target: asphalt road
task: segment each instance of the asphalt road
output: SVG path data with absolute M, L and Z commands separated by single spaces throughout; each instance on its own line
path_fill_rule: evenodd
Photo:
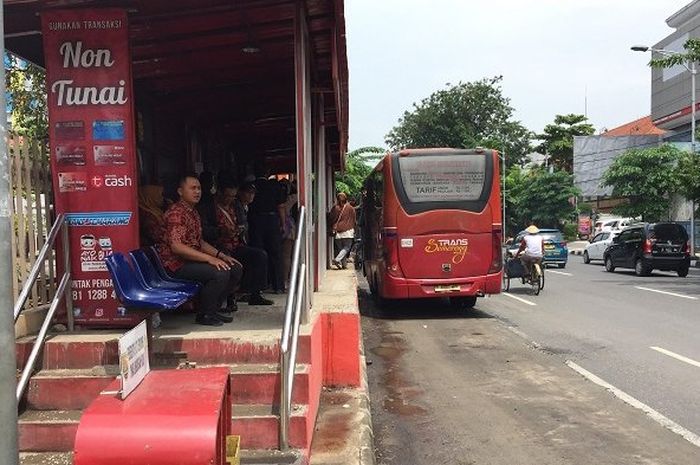
M 679 278 L 667 272 L 640 279 L 627 270 L 609 274 L 599 265 L 583 265 L 580 257 L 573 256 L 566 270 L 547 269 L 545 290 L 538 296 L 530 296 L 528 288 L 514 281 L 510 293 L 479 300 L 474 311 L 457 313 L 442 302 L 404 301 L 383 309 L 377 308 L 366 293 L 366 284 L 360 275 L 365 351 L 369 361 L 368 372 L 378 463 L 383 464 L 658 464 L 700 464 L 700 439 L 695 435 L 700 434 L 700 348 L 696 334 L 700 327 L 700 270 L 692 269 L 689 278 Z M 597 379 L 636 406 L 631 406 L 589 379 Z M 588 378 L 573 370 L 572 366 L 587 374 Z M 639 408 L 654 410 L 648 415 Z

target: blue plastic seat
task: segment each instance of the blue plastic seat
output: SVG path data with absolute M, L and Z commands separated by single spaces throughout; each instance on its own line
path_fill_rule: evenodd
M 105 259 L 106 265 L 113 281 L 115 292 L 117 296 L 123 305 L 128 308 L 143 310 L 154 310 L 158 311 L 167 310 L 173 310 L 189 300 L 189 296 L 183 293 L 162 289 L 147 289 L 139 280 L 136 272 L 126 258 L 122 253 L 114 253 Z
M 154 246 L 151 246 L 143 249 L 148 257 L 150 258 L 156 269 L 161 278 L 166 281 L 177 282 L 185 284 L 191 284 L 191 281 L 184 280 L 173 277 L 166 271 L 164 266 L 156 249 Z
M 145 285 L 150 288 L 168 290 L 185 293 L 191 297 L 194 297 L 200 289 L 200 284 L 195 282 L 168 279 L 164 279 L 158 272 L 155 266 L 144 249 L 137 249 L 129 253 L 136 270 L 141 276 Z

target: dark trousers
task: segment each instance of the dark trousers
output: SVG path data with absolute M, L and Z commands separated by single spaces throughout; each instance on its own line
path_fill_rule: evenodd
M 282 238 L 279 215 L 276 213 L 272 214 L 264 214 L 252 215 L 249 220 L 251 230 L 250 235 L 251 245 L 263 249 L 267 252 L 268 260 L 268 272 L 271 286 L 276 291 L 280 291 L 284 290 L 284 283 L 282 253 L 281 252 Z
M 264 249 L 244 245 L 240 245 L 230 252 L 230 256 L 239 261 L 243 266 L 242 286 L 252 294 L 258 293 L 266 287 L 268 270 L 268 256 Z
M 172 274 L 177 278 L 199 282 L 202 286 L 199 295 L 200 301 L 199 314 L 213 314 L 219 310 L 223 302 L 225 302 L 228 295 L 233 293 L 241 278 L 242 274 L 242 267 L 236 264 L 232 266 L 230 270 L 218 270 L 213 266 L 207 263 L 195 262 L 187 262 L 179 269 Z

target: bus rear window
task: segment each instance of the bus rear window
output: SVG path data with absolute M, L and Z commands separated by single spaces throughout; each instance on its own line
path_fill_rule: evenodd
M 487 176 L 486 156 L 481 154 L 477 155 L 464 155 L 456 154 L 432 155 L 398 157 L 398 164 L 401 180 L 408 202 L 416 203 L 474 202 L 481 198 Z

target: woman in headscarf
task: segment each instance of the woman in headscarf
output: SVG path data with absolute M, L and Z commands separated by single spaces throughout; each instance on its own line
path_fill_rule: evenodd
M 146 246 L 156 245 L 162 241 L 165 236 L 165 230 L 166 226 L 163 217 L 163 208 L 164 204 L 163 187 L 158 185 L 144 185 L 139 188 L 139 217 L 141 245 Z

